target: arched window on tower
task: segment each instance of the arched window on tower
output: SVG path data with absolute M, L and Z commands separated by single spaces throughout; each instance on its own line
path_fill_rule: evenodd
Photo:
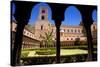
M 42 10 L 42 14 L 46 13 L 45 12 L 45 10 Z
M 41 30 L 43 30 L 43 25 L 41 25 Z
M 41 20 L 44 20 L 45 18 L 43 14 L 41 17 Z

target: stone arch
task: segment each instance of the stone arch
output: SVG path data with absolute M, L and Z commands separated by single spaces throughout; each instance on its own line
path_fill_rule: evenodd
M 93 52 L 93 44 L 92 39 L 91 26 L 93 23 L 92 17 L 92 13 L 94 9 L 98 9 L 97 8 L 96 6 L 88 5 L 80 6 L 76 5 L 76 6 L 80 11 L 82 15 L 82 22 L 84 27 L 86 31 L 87 40 L 88 48 L 88 57 L 87 61 L 92 61 L 94 57 Z
M 65 9 L 65 11 L 64 11 L 64 20 L 62 24 L 65 23 L 65 25 L 68 23 L 68 25 L 72 25 L 73 26 L 73 25 L 79 25 L 79 24 L 82 21 L 82 17 L 80 11 L 78 10 L 77 7 L 73 5 L 70 5 Z M 75 20 L 76 22 L 74 22 Z M 71 15 L 69 16 L 69 15 Z M 77 17 L 76 17 L 77 16 Z M 69 20 L 69 21 L 68 21 Z M 77 23 L 78 22 L 78 23 Z

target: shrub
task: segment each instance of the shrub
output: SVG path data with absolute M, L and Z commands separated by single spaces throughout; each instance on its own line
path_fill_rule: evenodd
M 37 49 L 36 54 L 41 55 L 51 55 L 56 53 L 56 51 L 54 50 L 38 50 Z

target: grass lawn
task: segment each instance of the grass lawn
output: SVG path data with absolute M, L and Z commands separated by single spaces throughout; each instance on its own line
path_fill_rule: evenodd
M 37 50 L 33 49 L 35 50 L 22 50 L 21 57 L 45 57 L 46 55 L 46 57 L 49 56 L 56 56 L 56 52 L 55 49 L 35 49 Z M 89 52 L 87 50 L 77 49 L 61 49 L 61 56 L 72 55 L 76 55 L 79 54 L 77 55 L 82 54 L 87 54 Z M 42 51 L 43 55 L 41 54 L 36 53 L 39 52 L 41 53 Z M 44 54 L 45 53 L 47 54 Z M 50 54 L 49 55 L 49 53 L 50 53 Z M 51 55 L 51 53 L 52 53 L 52 54 Z M 25 55 L 26 56 L 24 56 L 24 55 Z

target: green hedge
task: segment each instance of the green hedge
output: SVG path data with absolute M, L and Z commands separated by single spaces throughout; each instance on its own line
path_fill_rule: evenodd
M 39 50 L 49 50 L 47 49 L 53 50 L 57 48 L 54 47 L 52 48 L 38 48 L 28 49 L 28 48 L 21 50 L 24 51 L 28 51 Z
M 36 50 L 36 54 L 41 55 L 51 55 L 56 53 L 56 51 L 54 50 Z

